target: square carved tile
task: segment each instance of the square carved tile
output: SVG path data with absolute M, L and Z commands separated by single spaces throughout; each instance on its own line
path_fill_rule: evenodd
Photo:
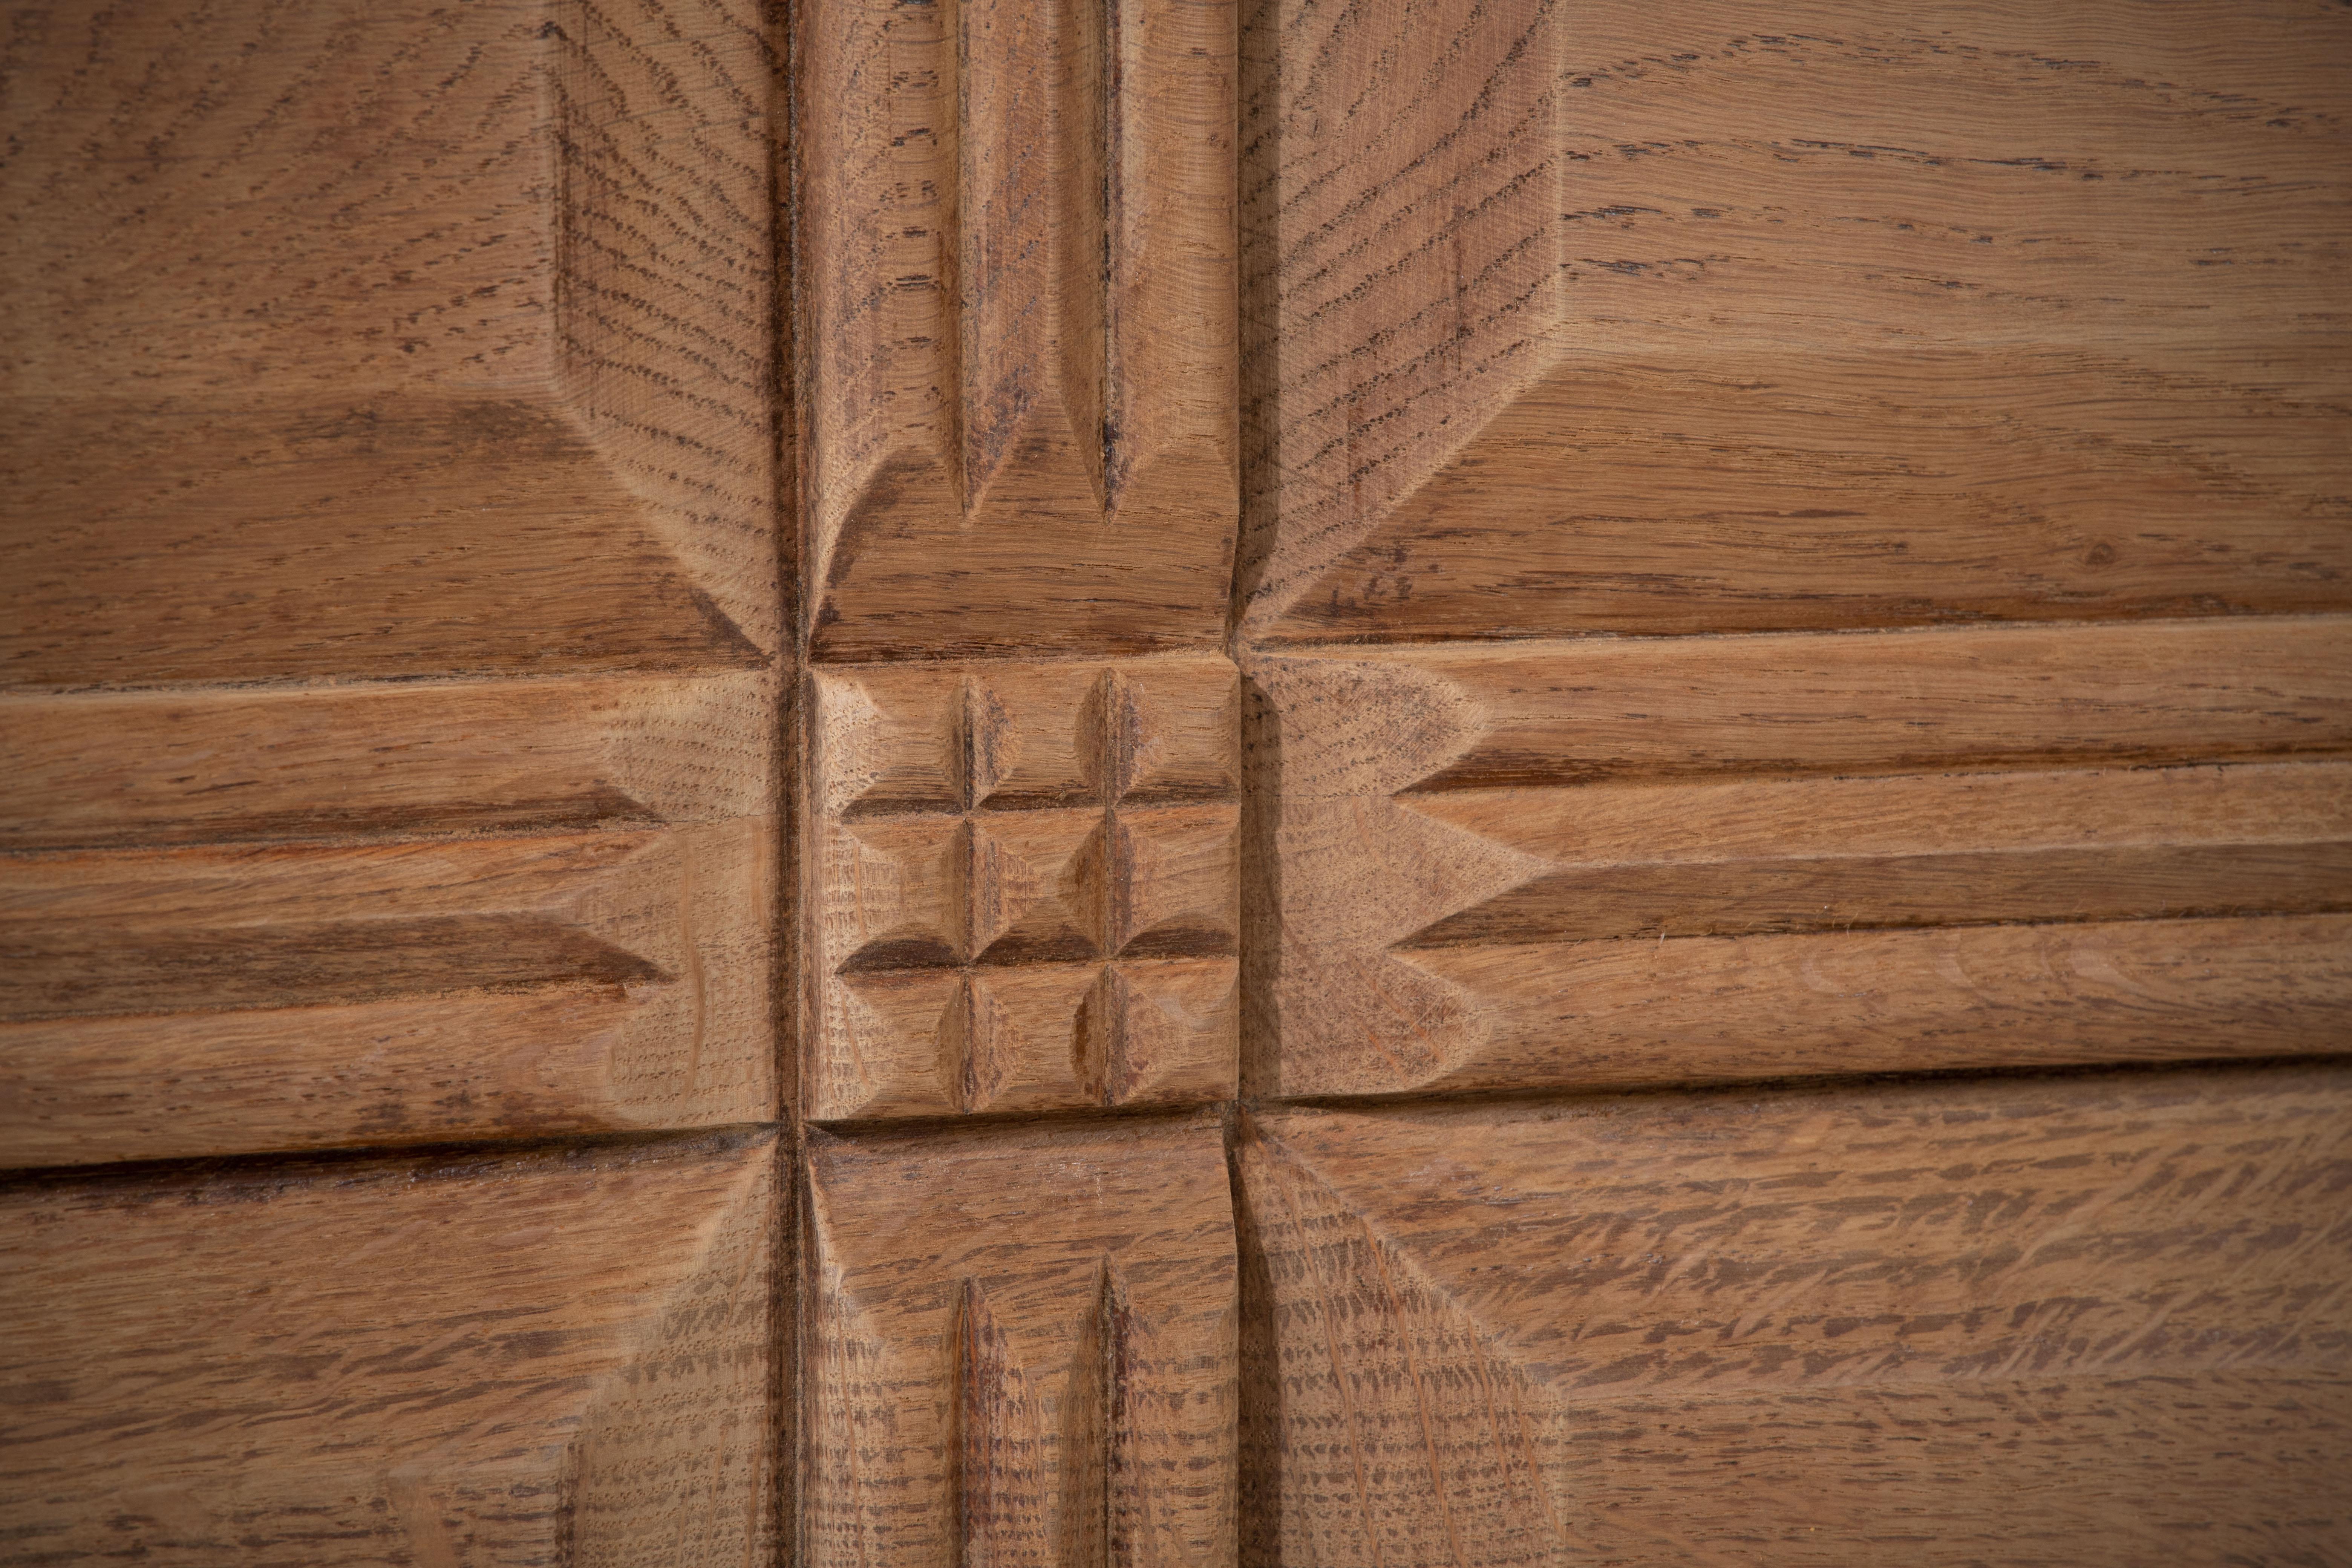
M 1231 1092 L 1236 1048 L 1238 791 L 1235 669 L 1220 657 L 833 669 L 814 678 L 812 1058 L 807 1077 L 807 1113 L 819 1120 L 1043 1110 L 1202 1100 Z

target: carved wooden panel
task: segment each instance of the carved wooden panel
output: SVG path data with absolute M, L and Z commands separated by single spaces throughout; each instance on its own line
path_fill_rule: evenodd
M 0 491 L 9 612 L 0 622 L 0 1313 L 5 1314 L 0 1559 L 37 1563 L 674 1564 L 772 1561 L 782 1541 L 783 1196 L 777 1008 L 781 705 L 793 651 L 779 564 L 772 113 L 780 55 L 757 0 L 58 4 L 11 13 L 0 230 Z
M 1213 1120 L 895 1133 L 810 1134 L 805 1406 L 810 1457 L 801 1562 L 817 1565 L 997 1563 L 1177 1565 L 1232 1561 L 1234 1549 L 1235 1288 L 1232 1207 L 1220 1126 Z
M 6 1314 L 0 1480 L 13 1561 L 257 1564 L 737 1563 L 760 1560 L 775 1543 L 770 1351 L 777 1332 L 771 1282 L 783 1219 L 773 1139 L 737 1134 L 590 1152 L 284 1164 L 166 1174 L 58 1177 L 0 1197 L 0 1292 Z
M 1244 222 L 1252 245 L 1252 625 L 1260 637 L 1494 637 L 1586 630 L 1679 632 L 2344 608 L 2352 591 L 2347 530 L 2347 254 L 2352 19 L 2305 2 L 1895 6 L 1866 0 L 1556 5 L 1540 1 L 1378 11 L 1266 0 L 1255 25 Z
M 58 5 L 26 13 L 11 104 L 6 271 L 18 293 L 0 327 L 13 613 L 0 630 L 0 720 L 12 784 L 2 816 L 5 1139 L 10 1164 L 747 1122 L 776 1114 L 772 963 L 781 607 L 774 520 L 769 107 L 774 58 L 756 5 L 721 0 L 598 6 L 512 0 L 462 9 L 312 0 L 292 7 Z
M 2342 1194 L 2352 1175 L 2352 1076 L 2336 1068 L 1843 1089 L 1834 1091 L 1265 1114 L 1239 1144 L 1246 1274 L 1264 1299 L 1248 1349 L 1245 1479 L 1259 1552 L 1284 1563 L 1477 1563 L 1776 1562 L 2336 1562 L 2352 1535 L 2352 1380 L 2345 1363 L 2352 1246 Z

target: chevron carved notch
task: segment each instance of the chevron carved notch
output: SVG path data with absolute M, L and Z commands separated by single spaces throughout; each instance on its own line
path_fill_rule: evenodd
M 824 1435 L 822 1475 L 809 1494 L 810 1562 L 827 1563 L 908 1561 L 995 1568 L 1166 1568 L 1233 1560 L 1234 1519 L 1235 1280 L 1231 1186 L 1217 1121 L 1186 1120 L 812 1133 L 809 1147 L 814 1256 L 808 1423 Z M 917 1256 L 906 1245 L 914 1235 L 930 1238 Z
M 802 11 L 810 93 L 800 125 L 812 241 L 803 250 L 810 289 L 813 646 L 819 657 L 871 658 L 916 651 L 982 652 L 1077 633 L 1122 651 L 1212 640 L 1230 570 L 1236 502 L 1231 405 L 1234 367 L 1232 161 L 1234 15 L 1229 4 L 1169 6 L 1128 0 L 824 0 Z M 1115 632 L 1101 620 L 1101 593 L 1115 585 L 1122 606 Z M 924 578 L 954 583 L 951 598 L 922 595 Z
M 2280 624 L 1942 629 L 1857 635 L 1567 640 L 1259 657 L 1251 671 L 1270 715 L 1260 753 L 1274 774 L 1279 939 L 1270 994 L 1280 1048 L 1249 1068 L 1259 1091 L 1302 1095 L 1646 1084 L 1865 1070 L 2012 1067 L 2327 1050 L 2352 994 L 2352 790 L 2346 763 L 2349 625 L 2333 617 Z

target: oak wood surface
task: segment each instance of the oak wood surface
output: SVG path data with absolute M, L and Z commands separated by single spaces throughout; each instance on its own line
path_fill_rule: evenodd
M 1185 1564 L 1232 1560 L 1234 1550 L 1235 1285 L 1232 1200 L 1216 1118 L 1072 1126 L 809 1134 L 808 1292 L 804 1304 L 809 1489 L 800 1560 L 812 1564 L 897 1563 Z
M 0 1475 L 8 1526 L 0 1562 L 286 1564 L 755 1563 L 773 1544 L 772 1271 L 784 1220 L 774 1138 L 738 1133 L 612 1148 L 55 1178 L 0 1194 L 0 1290 L 7 1318 Z
M 0 331 L 10 608 L 1 630 L 0 749 L 5 755 L 5 1165 L 762 1121 L 778 1105 L 772 999 L 782 621 L 775 547 L 769 115 L 774 53 L 755 7 L 719 3 L 432 7 L 316 3 L 290 7 L 49 5 L 20 16 L 8 106 L 6 266 L 17 297 Z
M 1231 0 L 971 0 L 942 6 L 818 0 L 795 14 L 808 91 L 798 103 L 803 331 L 810 651 L 819 660 L 1039 650 L 1120 653 L 1220 644 L 1230 590 L 1236 510 L 1234 172 L 1234 11 Z
M 2352 1081 L 2341 1068 L 1601 1100 L 1547 1105 L 1267 1112 L 1238 1145 L 1245 1258 L 1264 1323 L 1245 1364 L 1252 1440 L 1244 1463 L 1260 1556 L 1286 1563 L 1835 1563 L 2338 1562 L 2348 1532 L 2352 1384 L 2346 1373 Z
M 302 1564 L 758 1563 L 780 1546 L 788 1219 L 776 1023 L 783 702 L 793 655 L 780 567 L 773 122 L 781 49 L 755 0 L 58 4 L 10 14 L 0 100 L 0 562 L 8 604 L 0 619 L 0 1162 L 6 1333 L 0 1561 Z
M 2352 999 L 2351 37 L 2323 0 L 1698 4 L 1078 0 L 61 2 L 14 12 L 0 47 L 0 1562 L 883 1565 L 2332 1563 L 2352 1560 L 2347 1031 Z
M 1541 1085 L 1570 1087 L 1828 1072 L 2326 1051 L 2343 1047 L 2346 912 L 2352 910 L 2347 807 L 2344 622 L 2325 618 L 1659 639 L 1577 639 L 1261 655 L 1248 666 L 1258 698 L 1250 767 L 1272 805 L 1250 873 L 1255 907 L 1279 934 L 1257 956 L 1262 986 L 1245 1077 L 1260 1094 L 1316 1095 Z
M 1363 13 L 1306 0 L 1265 0 L 1244 118 L 1255 530 L 1248 618 L 1261 637 L 1494 637 L 1591 629 L 1658 633 L 2342 608 L 2346 603 L 2346 301 L 2352 286 L 2352 60 L 2342 8 L 2314 3 L 1891 5 L 1872 0 L 1676 5 L 1515 4 Z

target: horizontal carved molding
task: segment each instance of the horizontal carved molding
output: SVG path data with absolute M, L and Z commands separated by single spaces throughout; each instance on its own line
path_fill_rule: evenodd
M 6 1044 L 0 1130 L 16 1163 L 48 1163 L 719 1124 L 767 1120 L 776 1097 L 767 931 L 776 846 L 767 823 L 747 819 L 673 829 L 416 840 L 393 844 L 231 846 L 13 856 L 0 912 L 0 1040 Z
M 243 842 L 413 838 L 470 834 L 630 829 L 772 813 L 776 766 L 767 741 L 777 699 L 773 677 L 740 671 L 713 678 L 630 678 L 0 697 L 0 753 L 13 784 L 0 814 L 0 847 L 19 850 Z
M 1265 897 L 1280 918 L 1252 1079 L 1264 1092 L 1297 1096 L 1669 1082 L 1783 1075 L 2335 1051 L 2352 976 L 2352 795 L 2339 754 L 2352 745 L 2344 622 L 2315 619 L 1813 636 L 1561 642 L 1258 658 L 1252 669 L 1263 700 L 1252 764 L 1278 804 Z

